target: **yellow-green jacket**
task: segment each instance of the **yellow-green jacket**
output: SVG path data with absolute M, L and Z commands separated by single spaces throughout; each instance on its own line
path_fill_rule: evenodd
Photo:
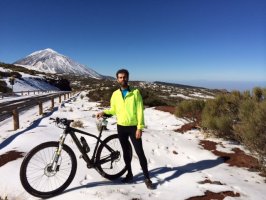
M 138 89 L 136 89 L 130 88 L 124 99 L 123 99 L 121 90 L 119 89 L 113 92 L 110 102 L 110 106 L 111 106 L 109 110 L 104 110 L 104 113 L 107 114 L 116 115 L 117 117 L 117 124 L 123 126 L 137 126 L 137 129 L 143 129 L 144 127 L 144 116 L 143 101 L 140 93 Z

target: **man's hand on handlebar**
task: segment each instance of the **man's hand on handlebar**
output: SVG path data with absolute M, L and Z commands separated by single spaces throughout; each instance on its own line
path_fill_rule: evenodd
M 96 114 L 97 119 L 98 119 L 104 116 L 105 113 L 104 112 L 100 112 Z
M 96 114 L 97 119 L 102 118 L 104 118 L 106 119 L 113 116 L 110 114 L 105 114 L 104 112 L 100 112 Z

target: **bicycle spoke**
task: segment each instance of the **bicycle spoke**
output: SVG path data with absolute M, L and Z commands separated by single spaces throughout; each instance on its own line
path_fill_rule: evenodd
M 36 153 L 32 158 L 28 164 L 26 173 L 27 179 L 30 185 L 37 190 L 43 192 L 52 191 L 62 186 L 70 175 L 72 167 L 72 163 L 71 158 L 67 152 L 63 151 L 62 151 L 61 155 L 59 158 L 58 167 L 59 171 L 51 171 L 50 166 L 55 153 L 57 147 L 48 147 L 50 148 L 45 148 L 37 152 Z

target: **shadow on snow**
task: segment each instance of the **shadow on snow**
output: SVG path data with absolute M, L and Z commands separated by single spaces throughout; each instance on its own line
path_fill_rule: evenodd
M 182 175 L 187 173 L 191 173 L 201 171 L 207 169 L 212 168 L 225 162 L 228 158 L 226 157 L 218 157 L 217 159 L 213 160 L 202 160 L 194 163 L 190 163 L 183 166 L 175 167 L 161 167 L 150 170 L 150 175 L 152 179 L 153 177 L 157 179 L 157 182 L 154 182 L 155 188 L 159 185 L 161 185 L 167 181 L 170 181 L 177 178 Z M 72 188 L 66 190 L 61 194 L 84 188 L 90 188 L 100 186 L 117 185 L 121 185 L 121 178 L 113 181 L 105 181 L 91 182 L 84 185 Z M 142 173 L 134 176 L 134 182 L 132 182 L 132 184 L 139 183 L 143 183 L 144 181 L 144 177 Z M 157 176 L 169 172 L 174 172 L 169 176 L 163 179 L 159 178 L 157 178 Z
M 42 120 L 43 119 L 48 117 L 52 115 L 53 113 L 54 112 L 58 110 L 58 107 L 55 108 L 50 112 L 44 116 L 40 118 L 35 120 L 30 126 L 23 130 L 18 132 L 13 135 L 12 135 L 6 139 L 1 143 L 0 144 L 0 150 L 4 148 L 10 144 L 14 139 L 20 135 L 26 132 L 39 126 L 39 125 Z

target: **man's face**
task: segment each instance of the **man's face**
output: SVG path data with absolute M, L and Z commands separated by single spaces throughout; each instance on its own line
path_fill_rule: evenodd
M 117 81 L 120 85 L 122 87 L 127 87 L 128 85 L 128 78 L 126 74 L 124 73 L 119 73 L 117 76 Z

